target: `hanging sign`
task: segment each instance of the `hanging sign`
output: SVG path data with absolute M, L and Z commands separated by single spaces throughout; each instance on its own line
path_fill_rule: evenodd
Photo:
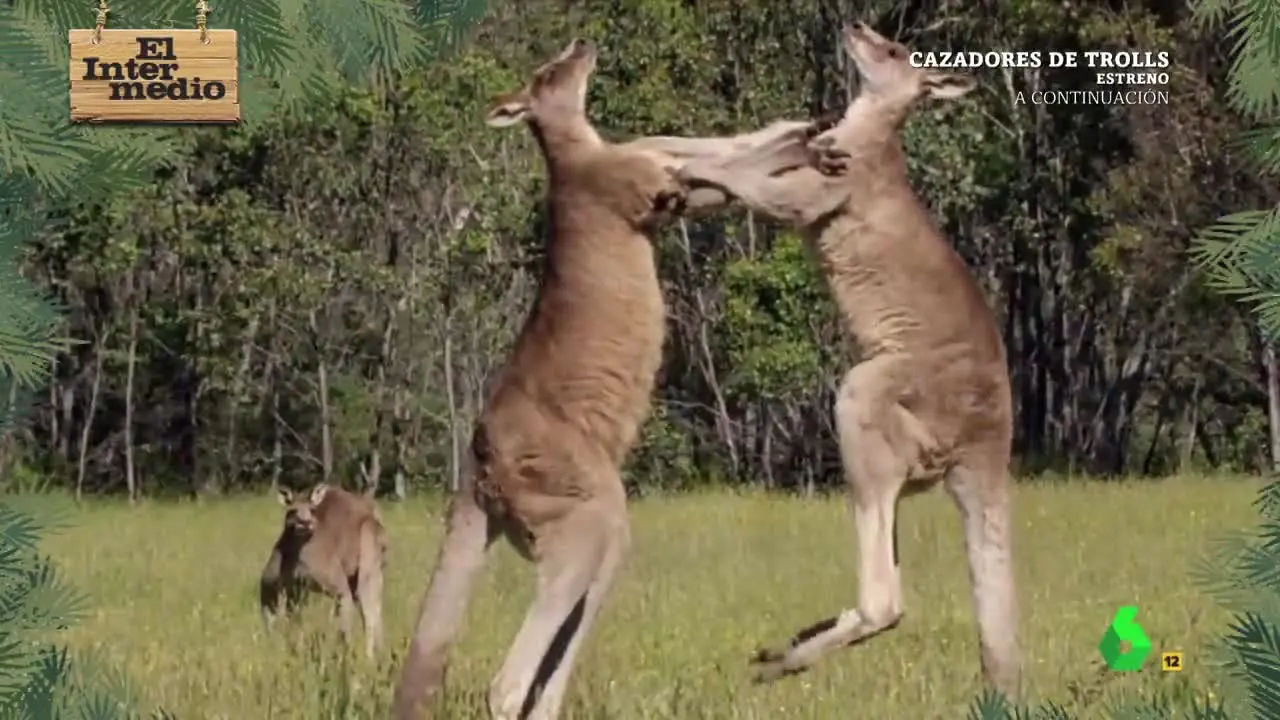
M 76 122 L 189 123 L 237 123 L 240 119 L 238 88 L 238 44 L 236 30 L 207 29 L 206 20 L 209 10 L 206 0 L 197 2 L 197 29 L 106 29 L 107 1 L 100 0 L 96 28 L 69 30 L 70 54 L 70 118 Z

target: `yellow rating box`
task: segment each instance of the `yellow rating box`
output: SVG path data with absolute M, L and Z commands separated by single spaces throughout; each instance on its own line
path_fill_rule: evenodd
M 1161 670 L 1164 672 L 1178 672 L 1182 671 L 1184 666 L 1183 661 L 1183 652 L 1163 652 L 1161 655 Z

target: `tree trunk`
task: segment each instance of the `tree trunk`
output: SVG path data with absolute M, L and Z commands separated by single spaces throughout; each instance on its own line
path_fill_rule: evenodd
M 271 489 L 273 493 L 279 489 L 283 471 L 283 420 L 280 414 L 280 394 L 273 380 L 270 390 L 270 397 L 272 420 Z
M 454 493 L 461 485 L 461 461 L 462 457 L 461 436 L 462 430 L 459 426 L 454 369 L 453 324 L 454 299 L 451 285 L 452 275 L 452 248 L 445 244 L 442 249 L 443 282 L 440 287 L 442 295 L 442 305 L 443 367 L 446 397 L 449 410 L 450 446 L 450 467 L 449 490 Z
M 61 424 L 63 431 L 63 440 L 65 444 L 62 455 L 70 460 L 74 429 L 74 411 L 76 400 L 76 388 L 79 383 L 74 374 L 64 385 L 60 397 L 60 407 L 62 415 Z
M 1266 371 L 1271 462 L 1273 471 L 1280 472 L 1280 360 L 1277 356 L 1276 346 L 1274 342 L 1267 342 L 1264 351 L 1264 363 Z
M 693 295 L 696 303 L 697 343 L 698 356 L 696 362 L 713 397 L 716 416 L 716 425 L 720 440 L 728 456 L 730 476 L 736 479 L 741 477 L 743 469 L 735 431 L 735 425 L 729 411 L 715 365 L 709 327 L 711 319 L 705 300 L 704 291 L 700 288 L 694 288 Z M 687 224 L 680 223 L 682 244 L 686 266 L 692 273 L 695 267 Z
M 1197 443 L 1197 431 L 1199 427 L 1199 421 L 1200 391 L 1201 381 L 1198 377 L 1194 383 L 1186 409 L 1186 417 L 1185 421 L 1186 433 L 1180 452 L 1180 456 L 1178 464 L 1178 472 L 1185 474 L 1191 470 L 1191 463 Z
M 392 432 L 396 460 L 393 475 L 394 486 L 393 491 L 397 500 L 404 500 L 407 495 L 406 469 L 409 451 L 408 444 L 408 434 L 404 431 L 406 422 L 404 417 L 405 397 L 406 393 L 401 388 L 397 388 L 393 391 Z
M 269 345 L 268 357 L 264 371 L 264 391 L 268 396 L 267 401 L 269 405 L 272 433 L 271 470 L 271 484 L 270 491 L 273 495 L 279 490 L 283 471 L 283 420 L 280 414 L 280 403 L 279 384 L 277 374 L 280 355 L 280 345 L 281 329 L 277 314 L 277 305 L 274 297 L 269 303 L 268 315 Z
M 394 342 L 395 338 L 394 329 L 398 319 L 395 305 L 388 305 L 386 321 L 383 331 L 377 364 L 374 409 L 375 414 L 373 426 L 370 432 L 368 460 L 363 473 L 366 483 L 372 485 L 375 489 L 379 486 L 382 473 L 381 448 L 384 427 L 388 425 L 388 398 L 391 392 L 389 388 L 389 378 L 394 374 L 388 370 L 395 361 Z
M 233 380 L 227 416 L 226 439 L 227 478 L 230 485 L 235 487 L 239 481 L 241 461 L 237 440 L 242 396 L 248 383 L 248 377 L 252 362 L 252 351 L 259 323 L 258 317 L 254 316 L 249 322 L 242 339 L 240 363 Z
M 138 311 L 136 305 L 130 310 L 129 327 L 129 345 L 127 359 L 125 398 L 124 440 L 125 448 L 125 479 L 130 504 L 136 504 L 138 497 L 138 491 L 134 450 L 134 436 L 133 429 L 135 413 L 134 390 L 137 360 L 138 320 Z
M 54 444 L 56 456 L 66 463 L 70 458 L 69 452 L 70 442 L 67 432 L 70 428 L 64 428 L 59 421 L 61 410 L 58 403 L 61 385 L 58 379 L 58 358 L 55 358 L 51 364 L 50 371 L 50 379 L 48 387 L 48 400 L 50 407 L 48 423 L 49 436 Z
M 95 358 L 94 377 L 91 390 L 89 405 L 81 432 L 75 495 L 77 501 L 82 500 L 84 479 L 86 475 L 88 447 L 100 392 L 105 346 L 107 338 L 105 334 L 95 346 Z
M 322 481 L 327 482 L 331 480 L 333 459 L 331 416 L 327 363 L 322 350 L 316 310 L 309 311 L 309 325 L 319 358 L 317 368 L 317 387 L 321 426 L 321 449 Z
M 183 359 L 185 367 L 181 372 L 180 393 L 184 397 L 186 406 L 180 442 L 182 463 L 182 470 L 191 481 L 194 496 L 217 495 L 221 488 L 216 471 L 202 474 L 199 459 L 200 410 L 202 389 L 202 378 L 200 370 L 200 362 L 205 334 L 204 315 L 205 307 L 203 289 L 196 284 L 193 304 L 195 315 L 193 327 Z
M 317 367 L 318 390 L 321 416 L 322 472 L 322 478 L 324 482 L 329 482 L 332 476 L 333 454 L 332 442 L 331 411 L 329 400 L 328 372 L 326 362 L 322 359 Z
M 460 485 L 461 459 L 461 430 L 459 426 L 455 393 L 453 369 L 453 351 L 448 318 L 446 324 L 444 339 L 444 368 L 447 403 L 449 408 L 449 418 L 451 451 L 449 488 L 451 492 L 456 491 Z

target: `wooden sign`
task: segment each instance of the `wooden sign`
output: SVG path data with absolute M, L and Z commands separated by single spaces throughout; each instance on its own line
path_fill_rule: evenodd
M 95 29 L 69 30 L 70 54 L 70 98 L 71 120 L 83 122 L 203 123 L 237 123 L 241 118 L 238 94 L 238 44 L 236 31 L 220 29 L 101 29 L 99 42 L 94 44 Z

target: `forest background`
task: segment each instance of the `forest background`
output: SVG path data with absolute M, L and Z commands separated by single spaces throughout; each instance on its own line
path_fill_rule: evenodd
M 541 2 L 497 5 L 456 59 L 404 74 L 390 84 L 337 86 L 335 99 L 272 115 L 241 129 L 187 130 L 177 136 L 154 181 L 103 202 L 62 204 L 22 258 L 27 275 L 65 307 L 59 333 L 80 341 L 58 353 L 51 377 L 37 386 L 30 420 L 8 436 L 0 458 L 7 484 L 147 495 L 218 493 L 329 480 L 356 486 L 377 481 L 384 495 L 451 486 L 490 371 L 503 357 L 536 288 L 541 248 L 541 164 L 527 134 L 494 132 L 478 121 L 488 96 L 511 86 L 576 30 L 605 44 L 590 97 L 591 117 L 607 135 L 729 133 L 842 106 L 856 89 L 834 30 L 854 9 L 826 0 L 749 1 L 593 0 L 565 5 Z M 1247 126 L 1221 92 L 1231 57 L 1221 29 L 1204 29 L 1179 2 L 1081 4 L 1023 0 L 1011 3 L 879 3 L 867 16 L 921 49 L 1169 50 L 1169 105 L 1104 106 L 1015 104 L 1019 91 L 1087 87 L 1090 70 L 1041 68 L 985 70 L 983 88 L 972 102 L 927 107 L 905 130 L 914 181 L 975 273 L 998 315 L 1008 348 L 1016 403 L 1016 450 L 1023 475 L 1046 471 L 1092 476 L 1161 475 L 1196 469 L 1260 471 L 1280 459 L 1280 370 L 1255 313 L 1210 288 L 1188 256 L 1195 233 L 1229 212 L 1274 206 L 1277 194 L 1232 142 Z M 795 235 L 741 211 L 670 228 L 657 242 L 672 328 L 656 408 L 627 476 L 633 489 L 719 483 L 813 490 L 839 481 L 830 410 L 839 376 L 856 358 L 840 339 L 826 291 Z

